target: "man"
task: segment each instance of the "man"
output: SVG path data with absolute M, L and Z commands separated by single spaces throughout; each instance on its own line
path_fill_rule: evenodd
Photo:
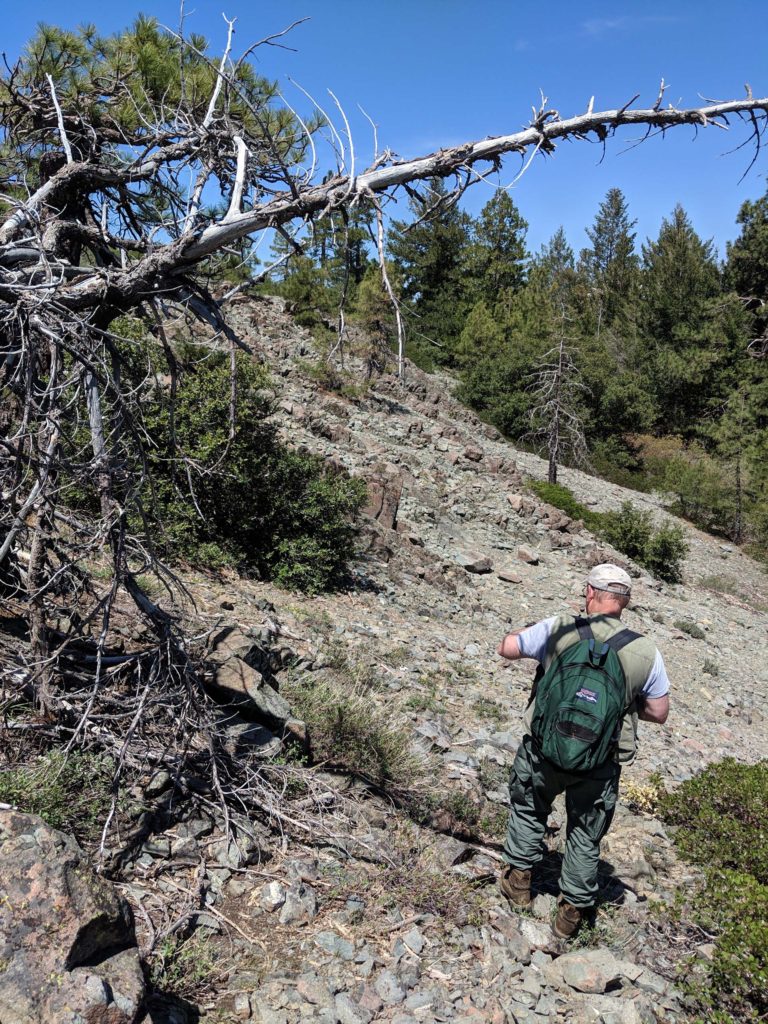
M 497 653 L 510 661 L 528 657 L 539 661 L 545 673 L 555 661 L 561 666 L 564 652 L 585 637 L 593 637 L 601 652 L 609 640 L 618 657 L 626 688 L 618 742 L 611 746 L 609 759 L 585 772 L 565 771 L 544 757 L 531 732 L 536 709 L 535 688 L 525 716 L 525 733 L 515 759 L 509 787 L 511 806 L 500 887 L 511 904 L 526 908 L 530 903 L 531 868 L 539 860 L 548 817 L 554 798 L 564 790 L 567 816 L 566 843 L 560 878 L 560 898 L 554 930 L 559 938 L 571 938 L 596 899 L 600 843 L 611 823 L 617 798 L 621 764 L 633 759 L 636 749 L 637 719 L 663 725 L 669 712 L 669 680 L 660 654 L 651 640 L 625 630 L 620 620 L 631 594 L 631 578 L 621 567 L 608 563 L 594 567 L 587 578 L 585 599 L 586 621 L 565 613 L 504 636 Z M 592 700 L 595 694 L 583 687 L 575 694 Z

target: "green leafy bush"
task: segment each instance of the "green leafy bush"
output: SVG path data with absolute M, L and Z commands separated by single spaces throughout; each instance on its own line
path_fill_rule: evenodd
M 685 855 L 698 862 L 750 873 L 763 885 L 768 884 L 768 759 L 753 765 L 741 764 L 730 758 L 706 768 L 663 799 L 661 807 L 666 820 L 678 826 L 676 841 Z
M 695 639 L 706 639 L 706 633 L 698 624 L 690 620 L 676 620 L 674 623 L 674 627 Z
M 705 883 L 693 903 L 694 924 L 717 937 L 714 955 L 703 980 L 694 980 L 690 988 L 705 1019 L 724 1024 L 765 1019 L 768 1009 L 768 843 L 768 760 L 749 766 L 728 759 L 710 766 L 680 786 L 674 793 L 663 795 L 659 808 L 667 821 L 678 826 L 674 839 L 687 858 L 706 867 Z
M 682 579 L 682 562 L 688 549 L 682 528 L 675 524 L 664 524 L 658 528 L 654 527 L 650 513 L 640 510 L 627 501 L 623 503 L 619 512 L 604 513 L 598 532 L 615 547 L 642 565 L 657 578 L 678 584 Z
M 705 889 L 696 905 L 695 920 L 700 927 L 717 937 L 713 959 L 705 982 L 693 989 L 702 1005 L 708 1009 L 708 1018 L 723 1023 L 764 1020 L 768 1011 L 768 886 L 760 883 L 749 873 L 726 870 L 709 872 Z
M 214 358 L 204 365 L 193 363 L 180 380 L 173 413 L 173 432 L 163 394 L 145 417 L 154 445 L 150 463 L 153 486 L 147 488 L 145 504 L 152 509 L 158 530 L 153 542 L 166 553 L 212 569 L 231 565 L 313 594 L 340 582 L 354 550 L 354 520 L 365 498 L 364 482 L 330 472 L 319 457 L 287 450 L 280 442 L 268 418 L 273 408 L 267 373 L 250 359 L 238 358 L 237 403 L 234 423 L 230 423 L 230 371 L 223 359 Z
M 528 482 L 532 491 L 543 501 L 561 510 L 573 519 L 582 520 L 587 527 L 593 530 L 599 528 L 602 521 L 602 515 L 588 508 L 579 502 L 568 488 L 562 485 L 554 484 L 539 480 L 533 480 Z
M 675 524 L 666 523 L 655 528 L 650 514 L 639 509 L 630 502 L 624 502 L 618 512 L 598 513 L 579 503 L 570 490 L 562 485 L 550 484 L 543 481 L 531 481 L 529 485 L 538 497 L 576 519 L 581 519 L 587 528 L 642 565 L 655 576 L 668 582 L 680 582 L 682 578 L 682 561 L 688 551 L 682 528 Z
M 8 768 L 0 773 L 0 801 L 17 806 L 21 812 L 40 815 L 50 826 L 72 833 L 80 840 L 94 839 L 99 835 L 111 802 L 111 787 L 114 765 L 108 756 L 74 752 L 67 756 L 62 751 L 52 751 L 30 763 Z

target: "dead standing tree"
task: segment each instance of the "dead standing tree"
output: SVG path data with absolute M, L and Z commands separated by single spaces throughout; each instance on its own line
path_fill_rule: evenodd
M 237 401 L 235 339 L 208 287 L 221 260 L 247 262 L 253 235 L 267 228 L 282 233 L 366 200 L 375 207 L 381 237 L 383 200 L 398 188 L 436 176 L 453 177 L 457 193 L 485 176 L 511 154 L 525 171 L 538 154 L 551 154 L 562 139 L 607 142 L 622 126 L 640 127 L 644 138 L 681 126 L 725 128 L 741 122 L 758 150 L 768 121 L 768 99 L 744 98 L 684 109 L 662 106 L 663 90 L 651 108 L 622 107 L 565 118 L 544 102 L 524 129 L 403 161 L 384 150 L 362 168 L 343 109 L 336 103 L 340 130 L 320 108 L 304 120 L 249 63 L 255 47 L 236 60 L 232 54 L 233 23 L 221 59 L 210 59 L 200 37 L 184 39 L 144 18 L 128 33 L 102 40 L 88 29 L 76 35 L 46 28 L 19 62 L 0 78 L 2 200 L 0 204 L 0 386 L 2 390 L 0 486 L 0 577 L 22 597 L 33 653 L 27 669 L 38 703 L 53 721 L 62 716 L 59 661 L 78 652 L 73 642 L 86 633 L 93 639 L 91 695 L 75 708 L 71 740 L 84 736 L 97 693 L 116 667 L 105 653 L 112 611 L 120 596 L 128 597 L 157 640 L 139 659 L 127 737 L 134 736 L 162 680 L 166 711 L 178 721 L 196 714 L 197 690 L 181 637 L 167 613 L 148 595 L 139 578 L 148 569 L 170 578 L 155 556 L 147 518 L 148 440 L 142 417 L 142 402 L 158 388 L 157 373 L 141 345 L 152 345 L 171 373 L 169 421 L 173 424 L 174 356 L 163 330 L 163 319 L 176 310 L 214 326 L 231 348 L 231 423 Z M 106 551 L 111 563 L 110 581 L 99 593 L 89 586 L 87 561 Z M 315 145 L 321 131 L 329 135 L 337 167 L 320 179 Z M 94 507 L 72 511 L 67 489 L 73 481 L 89 485 Z M 148 337 L 138 344 L 124 328 L 125 316 L 143 321 Z M 125 755 L 124 722 L 112 735 L 113 745 Z M 79 625 L 63 622 L 62 607 L 77 607 Z M 282 45 L 280 32 L 255 46 Z M 179 474 L 194 471 L 179 453 Z M 380 245 L 385 288 L 391 292 Z M 166 700 L 168 679 L 177 680 Z
M 569 350 L 569 339 L 567 331 L 568 317 L 564 306 L 558 316 L 558 342 L 542 356 L 537 370 L 532 374 L 528 388 L 533 402 L 530 414 L 532 428 L 524 438 L 546 451 L 548 460 L 548 484 L 556 484 L 559 465 L 568 454 L 579 465 L 588 465 L 588 450 L 579 409 L 580 394 L 586 390 Z

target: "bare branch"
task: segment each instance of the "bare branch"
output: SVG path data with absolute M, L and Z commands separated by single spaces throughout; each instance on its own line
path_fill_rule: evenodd
M 47 74 L 46 76 L 50 89 L 52 101 L 54 105 L 57 117 L 59 133 L 68 164 L 73 164 L 73 157 L 71 148 L 64 125 L 64 121 L 61 108 L 57 96 L 53 79 L 51 75 Z
M 225 71 L 231 50 L 235 19 L 228 19 L 224 14 L 223 16 L 228 28 L 227 39 L 225 49 L 222 56 L 214 89 L 209 104 L 207 111 L 202 123 L 202 128 L 207 128 L 210 124 L 213 118 L 220 93 L 225 80 Z

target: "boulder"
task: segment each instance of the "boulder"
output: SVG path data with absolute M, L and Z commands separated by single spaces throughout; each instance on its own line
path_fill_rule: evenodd
M 570 987 L 584 993 L 603 993 L 609 988 L 617 984 L 626 974 L 625 964 L 617 959 L 610 951 L 601 949 L 568 953 L 558 958 L 555 964 L 555 968 L 566 984 Z M 637 974 L 642 973 L 642 969 L 637 968 Z
M 265 719 L 271 724 L 282 727 L 290 716 L 290 705 L 266 679 L 256 664 L 264 661 L 261 649 L 247 633 L 237 627 L 226 627 L 214 637 L 209 648 L 208 661 L 213 670 L 212 685 L 224 698 Z
M 130 907 L 109 882 L 97 876 L 74 839 L 46 825 L 40 817 L 2 809 L 0 823 L 0 1024 L 80 1024 L 85 1021 L 109 1024 L 133 1024 L 142 1008 L 145 986 Z
M 397 515 L 404 483 L 403 475 L 398 472 L 388 472 L 384 470 L 379 470 L 366 480 L 368 491 L 368 500 L 363 512 L 374 519 L 385 529 L 394 529 L 397 523 Z
M 487 557 L 474 552 L 459 552 L 456 556 L 456 562 L 460 566 L 468 573 L 481 575 L 490 573 L 493 568 L 491 560 Z
M 520 560 L 529 564 L 536 565 L 539 563 L 540 555 L 537 551 L 525 545 L 518 547 L 517 556 Z

